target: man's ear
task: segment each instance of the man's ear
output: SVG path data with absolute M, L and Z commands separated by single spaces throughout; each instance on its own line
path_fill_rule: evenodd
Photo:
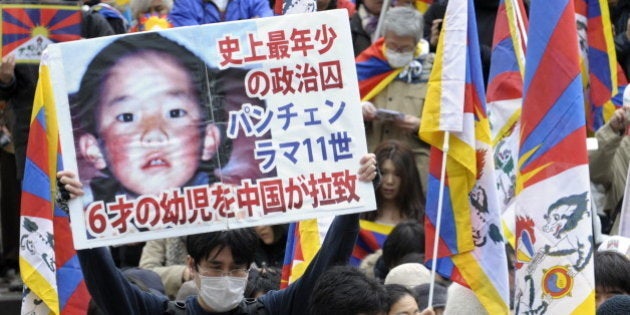
M 193 258 L 189 255 L 187 255 L 186 260 L 186 265 L 189 270 L 191 275 L 194 277 L 194 276 L 196 273 L 195 263 Z
M 220 144 L 221 138 L 220 140 L 221 134 L 219 129 L 215 124 L 210 124 L 206 126 L 204 137 L 201 160 L 206 161 L 210 160 L 214 156 L 218 150 Z
M 101 170 L 107 167 L 107 163 L 99 146 L 96 138 L 92 134 L 86 133 L 79 138 L 79 148 L 83 156 L 97 169 Z

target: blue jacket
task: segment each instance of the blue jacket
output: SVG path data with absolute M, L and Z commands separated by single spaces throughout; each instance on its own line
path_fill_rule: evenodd
M 267 0 L 229 0 L 225 12 L 221 13 L 213 2 L 209 0 L 176 0 L 169 16 L 170 20 L 175 27 L 206 24 L 227 21 L 231 21 L 247 19 L 258 17 L 268 17 L 274 15 Z

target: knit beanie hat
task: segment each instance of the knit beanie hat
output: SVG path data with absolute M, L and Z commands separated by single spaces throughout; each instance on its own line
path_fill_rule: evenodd
M 447 302 L 443 315 L 459 315 L 463 314 L 470 315 L 484 315 L 488 314 L 475 295 L 473 291 L 457 283 L 452 283 L 447 290 Z
M 628 314 L 630 311 L 630 296 L 626 295 L 616 295 L 602 303 L 597 310 L 596 315 L 609 315 Z
M 430 283 L 431 278 L 431 274 L 429 270 L 423 265 L 419 263 L 405 263 L 397 266 L 390 270 L 385 279 L 384 284 L 398 284 L 411 288 L 424 283 Z
M 425 283 L 412 288 L 417 301 L 419 309 L 422 310 L 426 309 L 428 306 L 430 286 L 430 283 Z M 444 308 L 446 304 L 447 300 L 447 288 L 439 283 L 434 284 L 433 300 L 432 307 L 435 308 Z

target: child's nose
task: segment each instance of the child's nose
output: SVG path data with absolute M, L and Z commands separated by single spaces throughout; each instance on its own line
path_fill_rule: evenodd
M 163 144 L 167 142 L 168 138 L 167 134 L 162 129 L 162 128 L 157 127 L 159 128 L 153 128 L 144 133 L 142 140 L 142 142 L 146 145 L 159 145 Z
M 152 119 L 146 123 L 142 137 L 142 143 L 145 145 L 161 145 L 167 142 L 169 137 L 167 132 L 164 130 L 163 125 L 158 119 Z

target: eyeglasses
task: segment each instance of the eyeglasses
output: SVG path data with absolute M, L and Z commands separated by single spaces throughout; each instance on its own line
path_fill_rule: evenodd
M 387 44 L 386 42 L 386 48 L 392 51 L 399 53 L 406 53 L 413 52 L 415 48 L 416 47 L 410 46 L 399 46 L 392 44 Z
M 198 268 L 201 272 L 199 273 L 205 276 L 220 277 L 224 276 L 235 277 L 240 277 L 240 278 L 249 276 L 248 275 L 250 270 L 249 268 L 240 268 L 234 269 L 227 271 L 228 272 L 222 270 L 224 269 L 214 268 L 209 268 L 198 266 Z

